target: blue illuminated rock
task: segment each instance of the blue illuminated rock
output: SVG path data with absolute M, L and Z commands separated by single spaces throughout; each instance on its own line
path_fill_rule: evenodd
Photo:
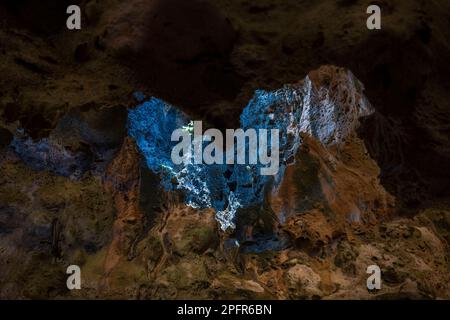
M 155 98 L 150 99 L 129 112 L 128 132 L 134 138 L 150 169 L 160 175 L 162 184 L 166 190 L 184 190 L 186 204 L 195 208 L 206 208 L 211 207 L 216 210 L 216 218 L 220 223 L 223 230 L 235 227 L 235 217 L 238 209 L 262 204 L 267 193 L 276 190 L 283 178 L 286 166 L 294 163 L 296 154 L 302 142 L 301 133 L 313 136 L 326 146 L 342 143 L 358 124 L 358 119 L 374 112 L 362 93 L 363 86 L 350 72 L 339 68 L 325 66 L 307 76 L 303 81 L 272 92 L 258 90 L 241 114 L 240 121 L 242 129 L 278 129 L 280 133 L 280 145 L 279 172 L 274 176 L 260 176 L 261 164 L 236 165 L 216 164 L 211 165 L 199 164 L 174 165 L 171 159 L 171 151 L 176 143 L 171 141 L 171 134 L 176 129 L 184 127 L 189 130 L 190 119 L 175 107 Z

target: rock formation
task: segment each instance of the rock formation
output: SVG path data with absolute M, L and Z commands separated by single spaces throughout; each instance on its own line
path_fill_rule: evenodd
M 449 247 L 450 243 L 449 154 L 449 4 L 430 1 L 379 1 L 383 9 L 383 30 L 370 32 L 364 29 L 366 3 L 362 1 L 260 1 L 232 0 L 75 1 L 83 10 L 83 29 L 75 33 L 63 29 L 67 1 L 7 0 L 0 4 L 0 298 L 36 299 L 97 298 L 176 299 L 309 299 L 450 298 Z M 167 135 L 146 134 L 151 119 L 177 127 L 192 119 L 203 120 L 209 127 L 226 128 L 269 126 L 282 128 L 282 168 L 276 181 L 269 181 L 256 174 L 245 176 L 242 168 L 219 167 L 190 172 L 208 189 L 210 205 L 192 206 L 204 190 L 190 194 L 186 188 L 166 188 L 176 182 L 163 168 Z M 366 267 L 374 263 L 382 269 L 383 286 L 379 292 L 366 290 Z M 83 290 L 66 290 L 66 268 L 73 263 L 82 269 Z M 146 106 L 171 105 L 173 118 L 163 120 L 160 114 L 145 113 Z M 158 137 L 157 155 L 142 146 Z M 248 179 L 254 179 L 256 188 L 247 193 Z M 222 229 L 218 219 L 236 228 Z

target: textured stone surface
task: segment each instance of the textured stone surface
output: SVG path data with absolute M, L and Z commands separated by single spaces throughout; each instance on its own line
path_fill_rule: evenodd
M 93 0 L 80 2 L 84 18 L 81 32 L 66 32 L 63 12 L 69 2 L 48 0 L 4 0 L 0 8 L 0 298 L 74 298 L 201 299 L 287 299 L 310 298 L 334 299 L 423 298 L 449 298 L 449 291 L 449 158 L 449 2 L 382 0 L 383 31 L 368 32 L 365 27 L 366 1 L 262 1 L 234 0 L 190 1 Z M 237 128 L 243 109 L 259 88 L 269 93 L 304 78 L 312 70 L 319 70 L 321 65 L 340 65 L 360 79 L 376 113 L 364 120 L 358 132 L 344 132 L 348 139 L 332 146 L 306 136 L 277 193 L 264 195 L 263 210 L 252 207 L 238 214 L 235 232 L 221 232 L 211 209 L 195 210 L 184 205 L 181 193 L 161 191 L 158 178 L 147 167 L 128 138 L 124 145 L 127 110 L 136 107 L 135 91 L 154 96 L 177 106 L 191 118 L 201 119 L 218 128 Z M 366 266 L 377 263 L 382 268 L 383 286 L 377 293 L 366 291 Z M 67 265 L 76 263 L 82 267 L 83 290 L 69 292 L 65 286 Z M 330 89 L 331 96 L 356 108 L 337 87 L 326 82 L 327 74 L 314 73 L 310 81 Z M 9 142 L 20 138 L 24 151 L 16 153 Z M 45 140 L 43 151 L 36 152 Z
M 214 208 L 217 212 L 217 219 L 221 224 L 223 230 L 235 227 L 236 213 L 239 208 L 246 209 L 252 206 L 261 206 L 265 200 L 265 193 L 271 193 L 279 187 L 288 166 L 295 162 L 296 153 L 303 143 L 302 135 L 310 136 L 328 147 L 344 143 L 346 139 L 357 127 L 359 123 L 358 119 L 374 112 L 363 93 L 363 86 L 349 71 L 331 66 L 325 66 L 313 72 L 302 81 L 294 85 L 287 85 L 283 88 L 272 92 L 258 91 L 241 114 L 241 126 L 242 130 L 253 129 L 276 129 L 280 131 L 279 152 L 279 170 L 275 176 L 265 176 L 261 174 L 262 164 L 210 165 L 193 163 L 194 154 L 184 155 L 191 159 L 190 164 L 173 164 L 171 157 L 172 149 L 177 142 L 171 142 L 172 132 L 176 129 L 186 128 L 192 120 L 175 107 L 154 97 L 129 112 L 129 133 L 135 140 L 139 148 L 145 157 L 149 167 L 153 172 L 162 176 L 162 185 L 168 190 L 178 189 L 186 192 L 186 204 L 196 208 Z M 258 150 L 251 150 L 246 142 L 246 158 Z

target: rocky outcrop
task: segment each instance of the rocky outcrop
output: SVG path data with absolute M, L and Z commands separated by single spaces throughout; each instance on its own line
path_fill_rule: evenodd
M 323 215 L 325 221 L 329 221 L 330 229 L 325 236 L 329 238 L 327 242 L 333 238 L 332 234 L 338 234 L 349 224 L 364 224 L 368 225 L 389 219 L 389 214 L 392 214 L 395 203 L 393 197 L 383 189 L 379 181 L 379 169 L 374 162 L 368 155 L 363 143 L 355 136 L 350 136 L 346 143 L 333 150 L 328 150 L 314 139 L 309 137 L 305 138 L 304 144 L 298 152 L 296 164 L 287 168 L 284 179 L 276 195 L 271 197 L 271 206 L 290 231 L 300 237 L 304 237 L 305 231 L 302 226 L 301 220 L 303 215 L 307 216 L 312 214 L 317 223 L 321 223 L 317 215 Z
M 5 298 L 30 299 L 45 299 L 62 297 L 67 295 L 65 272 L 68 265 L 75 264 L 83 266 L 100 252 L 110 243 L 115 211 L 111 195 L 103 190 L 100 180 L 90 175 L 86 175 L 77 180 L 56 175 L 48 171 L 36 171 L 27 165 L 9 149 L 2 156 L 0 163 L 1 180 L 0 197 L 0 297 Z
M 236 0 L 192 1 L 170 0 L 93 1 L 7 0 L 0 3 L 0 267 L 0 298 L 75 298 L 198 299 L 308 299 L 449 298 L 449 261 L 450 229 L 448 124 L 449 120 L 449 3 L 424 1 L 378 1 L 383 11 L 383 30 L 370 32 L 364 28 L 366 3 L 361 1 L 258 1 Z M 186 205 L 182 190 L 169 191 L 159 188 L 162 176 L 149 169 L 126 132 L 127 109 L 137 110 L 136 105 L 145 96 L 154 96 L 177 106 L 188 118 L 203 119 L 212 127 L 229 128 L 240 126 L 239 121 L 247 102 L 254 98 L 244 114 L 244 125 L 255 124 L 255 114 L 267 115 L 278 109 L 277 123 L 296 132 L 286 143 L 286 165 L 278 184 L 262 182 L 256 205 L 237 208 L 224 199 L 219 211 L 236 213 L 235 230 L 221 231 L 213 208 L 195 209 Z M 78 2 L 83 10 L 82 30 L 73 33 L 65 30 L 65 7 Z M 376 264 L 382 269 L 382 290 L 370 293 L 366 286 L 366 266 Z M 67 291 L 65 270 L 70 263 L 82 267 L 82 290 Z M 297 105 L 298 126 L 290 126 L 289 108 Z M 216 178 L 217 185 L 236 189 L 233 178 L 230 184 Z M 312 103 L 308 110 L 302 102 L 309 91 Z M 356 78 L 363 81 L 370 107 Z
M 189 128 L 191 122 L 187 116 L 175 107 L 159 99 L 151 98 L 129 112 L 129 133 L 143 154 L 150 169 L 162 177 L 161 185 L 168 191 L 175 189 L 184 191 L 186 198 L 185 203 L 196 208 L 214 208 L 217 212 L 216 216 L 223 230 L 235 227 L 237 212 L 253 207 L 261 207 L 269 194 L 279 187 L 285 176 L 285 171 L 295 160 L 297 151 L 303 144 L 302 134 L 310 136 L 328 148 L 344 144 L 349 135 L 359 126 L 359 118 L 370 115 L 373 111 L 363 94 L 363 86 L 349 71 L 331 66 L 325 66 L 309 74 L 304 80 L 292 85 L 287 85 L 281 89 L 270 92 L 259 90 L 243 111 L 241 117 L 242 130 L 255 129 L 277 130 L 280 136 L 276 152 L 279 153 L 276 173 L 271 176 L 262 174 L 262 170 L 266 169 L 262 163 L 254 163 L 227 165 L 223 159 L 214 164 L 195 163 L 193 151 L 182 156 L 191 161 L 175 164 L 172 159 L 172 150 L 176 144 L 170 140 L 175 129 Z M 247 158 L 263 150 L 250 149 L 250 143 L 246 143 L 244 152 Z M 237 154 L 243 150 L 233 150 Z M 261 137 L 258 144 L 261 148 Z
M 75 109 L 70 111 L 57 122 L 56 127 L 49 132 L 48 136 L 41 139 L 34 139 L 21 127 L 16 128 L 15 133 L 10 143 L 11 147 L 20 158 L 35 170 L 44 170 L 75 179 L 80 179 L 88 170 L 95 175 L 100 175 L 114 156 L 125 135 L 125 108 L 121 107 L 101 108 L 97 106 L 92 106 L 86 110 Z M 17 124 L 9 126 L 14 129 Z
M 143 224 L 143 215 L 140 211 L 139 207 L 140 175 L 140 157 L 136 150 L 135 146 L 130 138 L 126 138 L 119 153 L 109 166 L 106 172 L 104 186 L 112 194 L 117 214 L 112 231 L 112 241 L 107 251 L 105 259 L 105 275 L 107 280 L 110 274 L 120 261 L 120 259 L 126 258 L 132 255 L 133 247 L 142 232 Z

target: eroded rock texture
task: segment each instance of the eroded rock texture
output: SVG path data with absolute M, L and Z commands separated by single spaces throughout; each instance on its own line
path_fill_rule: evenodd
M 241 129 L 246 130 L 267 130 L 271 133 L 265 137 L 266 142 L 262 143 L 261 133 L 257 132 L 257 145 L 247 142 L 233 150 L 235 160 L 242 151 L 246 159 L 255 156 L 261 160 L 259 154 L 276 148 L 275 152 L 279 153 L 276 166 L 271 165 L 274 169 L 274 174 L 268 175 L 264 173 L 268 165 L 261 163 L 226 164 L 225 155 L 228 150 L 219 150 L 223 158 L 214 164 L 196 163 L 194 147 L 195 141 L 189 144 L 191 150 L 182 156 L 189 161 L 178 164 L 173 164 L 172 151 L 179 141 L 172 141 L 172 133 L 177 129 L 182 129 L 188 132 L 193 121 L 175 107 L 158 99 L 152 98 L 130 111 L 128 127 L 130 136 L 134 138 L 139 148 L 144 155 L 148 166 L 155 174 L 161 175 L 163 187 L 167 190 L 183 190 L 186 195 L 186 204 L 195 208 L 214 208 L 217 212 L 217 219 L 221 224 L 222 229 L 235 228 L 236 212 L 241 208 L 262 207 L 266 196 L 278 188 L 284 177 L 286 168 L 295 162 L 296 153 L 303 143 L 302 134 L 313 137 L 326 146 L 332 147 L 343 143 L 359 124 L 359 118 L 371 115 L 374 111 L 363 94 L 363 85 L 348 71 L 334 67 L 325 66 L 307 76 L 304 80 L 294 85 L 287 85 L 281 89 L 271 92 L 257 91 L 241 115 Z M 223 148 L 225 141 L 216 144 L 218 149 Z M 273 137 L 273 130 L 278 130 L 277 137 Z M 209 147 L 201 140 L 204 150 Z M 190 132 L 191 140 L 198 139 Z M 275 146 L 273 139 L 277 140 Z
M 69 298 L 206 299 L 307 299 L 450 298 L 450 264 L 449 137 L 449 3 L 431 1 L 378 1 L 383 10 L 383 30 L 368 32 L 365 28 L 367 1 L 257 1 L 238 0 L 70 1 L 81 5 L 84 17 L 82 30 L 74 33 L 63 28 L 67 1 L 2 1 L 0 12 L 0 298 L 41 299 Z M 217 204 L 195 209 L 186 204 L 186 189 L 161 188 L 164 172 L 154 170 L 143 147 L 127 125 L 129 114 L 137 114 L 145 96 L 167 102 L 187 119 L 202 120 L 210 127 L 233 128 L 258 125 L 284 128 L 282 169 L 277 181 L 257 180 L 257 192 L 245 192 L 246 179 L 260 179 L 255 175 L 236 181 L 242 171 L 235 169 L 215 181 L 222 191 L 240 190 L 239 199 L 249 200 L 229 217 L 235 227 L 223 232 L 216 213 L 232 209 L 224 196 Z M 381 266 L 384 284 L 379 292 L 368 292 L 366 266 L 374 264 Z M 75 263 L 82 269 L 82 290 L 66 290 L 66 268 Z

